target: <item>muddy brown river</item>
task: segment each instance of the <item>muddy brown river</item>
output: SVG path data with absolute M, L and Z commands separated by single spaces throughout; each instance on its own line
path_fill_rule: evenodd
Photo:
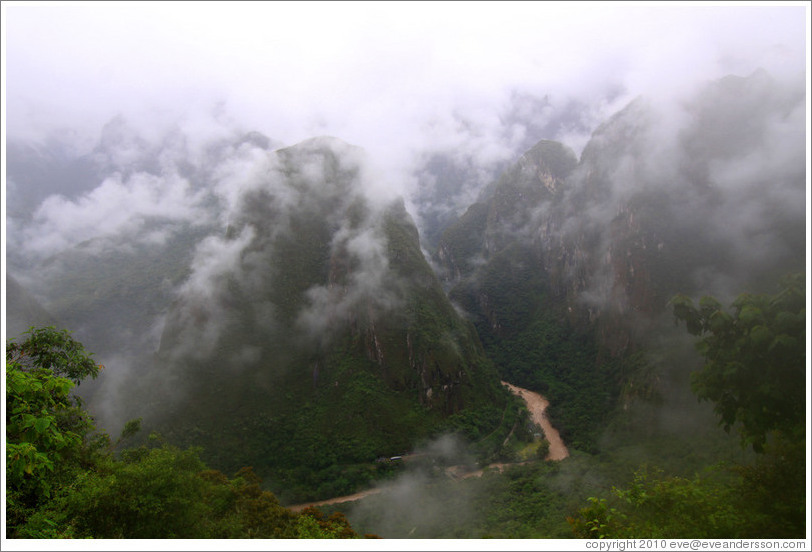
M 546 415 L 546 410 L 549 405 L 549 401 L 540 394 L 518 387 L 506 382 L 502 381 L 502 384 L 507 387 L 515 394 L 519 396 L 525 401 L 532 416 L 533 421 L 541 427 L 544 433 L 546 439 L 550 444 L 549 452 L 546 459 L 556 461 L 561 460 L 569 456 L 569 452 L 562 440 L 559 433 L 552 425 Z
M 546 410 L 549 405 L 549 401 L 541 395 L 526 389 L 518 387 L 503 381 L 501 383 L 513 393 L 522 398 L 525 402 L 534 422 L 540 426 L 546 439 L 550 445 L 546 461 L 559 461 L 569 456 L 569 452 L 558 432 L 552 425 L 546 415 Z M 383 491 L 386 487 L 376 487 L 353 494 L 310 503 L 287 506 L 291 510 L 299 512 L 309 506 L 319 506 L 354 501 Z M 498 463 L 489 465 L 487 468 L 459 473 L 460 466 L 453 466 L 445 470 L 447 474 L 456 479 L 481 476 L 486 469 L 496 469 L 500 471 L 511 464 Z M 405 455 L 404 460 L 409 459 Z

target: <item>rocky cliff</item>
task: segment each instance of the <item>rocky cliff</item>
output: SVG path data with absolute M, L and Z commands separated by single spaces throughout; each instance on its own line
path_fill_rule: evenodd
M 577 163 L 563 145 L 543 141 L 523 156 L 455 226 L 448 229 L 436 253 L 448 286 L 478 279 L 487 263 L 514 247 L 524 252 L 516 262 L 534 264 L 556 304 L 574 319 L 589 323 L 603 318 L 606 343 L 616 353 L 628 347 L 636 318 L 649 319 L 664 311 L 673 293 L 718 293 L 729 296 L 731 286 L 751 290 L 767 288 L 782 272 L 804 269 L 804 190 L 805 168 L 801 146 L 791 140 L 798 110 L 802 110 L 802 95 L 783 89 L 762 71 L 747 78 L 730 77 L 711 83 L 680 106 L 653 105 L 640 97 L 596 130 Z
M 137 406 L 144 411 L 165 413 L 148 421 L 175 440 L 206 445 L 216 464 L 231 467 L 243 461 L 257 467 L 311 465 L 315 469 L 336 463 L 361 462 L 405 451 L 449 415 L 508 403 L 492 365 L 485 357 L 473 326 L 455 311 L 421 251 L 417 229 L 400 200 L 370 198 L 363 151 L 333 138 L 319 138 L 267 154 L 244 181 L 224 219 L 224 231 L 201 242 L 194 254 L 190 274 L 168 314 L 153 370 L 146 379 Z
M 578 160 L 564 145 L 543 141 L 526 153 L 442 237 L 435 257 L 449 294 L 471 315 L 488 352 L 514 381 L 538 388 L 561 386 L 561 396 L 569 396 L 567 385 L 584 386 L 583 379 L 599 377 L 610 394 L 620 394 L 633 370 L 623 365 L 654 336 L 661 335 L 670 297 L 678 293 L 693 295 L 713 294 L 725 300 L 743 291 L 770 291 L 783 273 L 805 269 L 805 165 L 802 135 L 803 89 L 781 86 L 762 71 L 748 77 L 729 77 L 711 84 L 678 104 L 659 104 L 638 98 L 597 129 Z M 586 365 L 563 359 L 559 333 L 582 338 L 581 347 L 595 352 L 581 359 Z M 537 359 L 536 364 L 517 361 L 517 355 Z M 651 383 L 637 382 L 640 390 Z

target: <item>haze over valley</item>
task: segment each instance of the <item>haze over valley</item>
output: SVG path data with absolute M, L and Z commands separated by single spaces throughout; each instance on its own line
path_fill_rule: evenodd
M 143 469 L 145 459 L 197 447 L 205 481 L 265 497 L 270 513 L 209 526 L 166 521 L 167 531 L 152 537 L 221 538 L 256 536 L 376 535 L 386 538 L 579 538 L 592 535 L 608 504 L 620 512 L 603 526 L 609 537 L 807 538 L 804 478 L 808 383 L 806 320 L 808 281 L 808 5 L 725 6 L 533 3 L 251 3 L 51 5 L 39 8 L 4 2 L 4 337 L 21 343 L 30 327 L 66 328 L 104 369 L 75 389 L 100 430 L 129 439 L 110 443 L 107 471 Z M 151 538 L 135 525 L 94 525 L 90 496 L 116 477 L 45 500 L 12 486 L 8 535 Z M 56 520 L 63 533 L 51 534 L 42 519 Z

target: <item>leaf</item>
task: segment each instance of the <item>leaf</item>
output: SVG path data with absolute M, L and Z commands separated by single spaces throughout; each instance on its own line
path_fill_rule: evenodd
M 710 315 L 709 320 L 709 325 L 711 332 L 718 333 L 728 329 L 733 319 L 729 314 L 721 310 L 717 310 Z
M 38 419 L 34 416 L 30 414 L 26 413 L 27 414 L 22 414 L 22 421 L 20 424 L 20 429 L 23 429 L 34 426 Z
M 709 296 L 704 296 L 699 300 L 700 311 L 703 317 L 707 319 L 711 316 L 716 312 L 721 310 L 722 306 L 720 302 L 714 298 Z
M 44 433 L 46 429 L 50 426 L 52 419 L 53 418 L 47 417 L 43 418 L 38 418 L 34 423 L 34 429 L 40 434 Z
M 752 328 L 750 332 L 750 338 L 752 342 L 756 347 L 763 348 L 767 346 L 767 344 L 771 342 L 773 338 L 773 334 L 765 325 L 759 325 Z
M 780 334 L 774 338 L 767 351 L 772 351 L 777 348 L 791 349 L 797 345 L 798 340 L 793 337 L 784 334 Z
M 764 318 L 761 309 L 752 305 L 747 304 L 742 307 L 738 317 L 741 322 L 748 326 L 754 325 L 763 322 Z

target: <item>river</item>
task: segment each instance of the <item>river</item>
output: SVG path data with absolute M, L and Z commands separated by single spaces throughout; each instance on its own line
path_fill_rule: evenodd
M 546 415 L 546 410 L 549 405 L 549 401 L 541 395 L 526 389 L 518 387 L 507 382 L 500 382 L 516 395 L 522 398 L 525 402 L 534 422 L 540 426 L 546 439 L 550 445 L 546 461 L 559 461 L 569 456 L 569 452 L 558 432 L 552 425 Z M 353 494 L 320 501 L 288 506 L 287 508 L 298 512 L 309 506 L 320 506 L 358 500 L 370 495 L 383 491 L 386 487 L 376 487 Z M 487 468 L 459 473 L 460 466 L 452 466 L 445 471 L 456 479 L 481 476 L 485 469 L 496 469 L 500 471 L 511 464 L 497 463 L 489 465 Z M 408 456 L 404 456 L 404 460 L 408 460 Z
M 549 405 L 549 401 L 540 394 L 518 387 L 506 382 L 502 381 L 502 384 L 507 387 L 515 394 L 519 396 L 526 402 L 528 409 L 531 414 L 533 421 L 541 427 L 546 439 L 550 444 L 549 452 L 546 459 L 555 461 L 562 460 L 569 456 L 569 452 L 562 440 L 559 433 L 552 425 L 546 415 L 546 410 Z

